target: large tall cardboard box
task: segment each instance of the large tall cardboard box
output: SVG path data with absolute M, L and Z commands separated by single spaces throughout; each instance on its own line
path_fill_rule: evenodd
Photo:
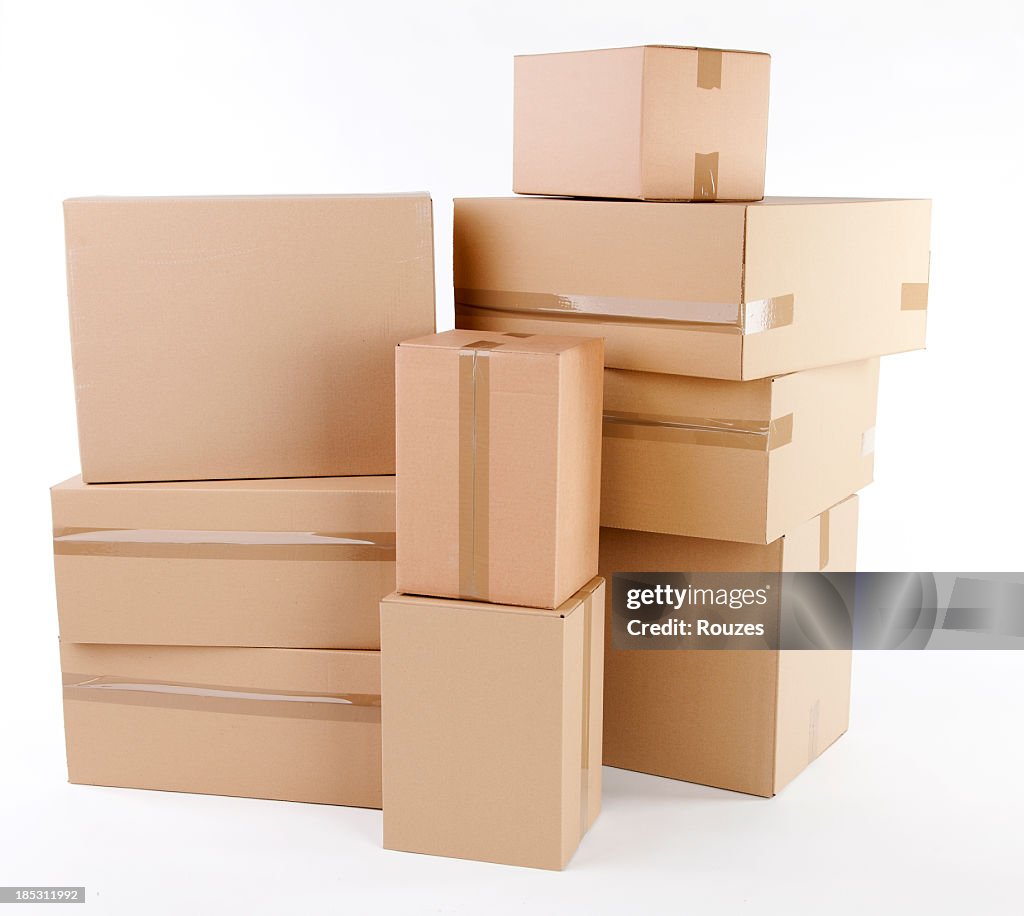
M 69 780 L 75 783 L 289 800 L 380 808 L 380 652 L 260 648 L 81 645 L 62 643 L 61 654 Z
M 754 379 L 924 347 L 928 283 L 930 202 L 926 200 L 878 200 L 770 198 L 754 203 L 673 203 L 519 198 L 456 199 L 454 253 L 457 326 L 478 331 L 588 335 L 604 337 L 608 367 L 734 380 Z
M 605 382 L 601 525 L 697 537 L 768 544 L 872 481 L 879 363 L 874 359 L 746 382 L 736 382 L 606 369 Z
M 404 342 L 397 350 L 398 431 L 397 532 L 397 588 L 399 592 L 547 608 L 558 607 L 596 574 L 600 475 L 602 348 L 599 339 L 451 331 Z
M 842 650 L 615 650 L 612 639 L 612 610 L 609 597 L 606 619 L 604 761 L 607 765 L 763 796 L 774 796 L 846 731 L 849 717 L 851 652 Z M 757 545 L 603 528 L 601 536 L 601 573 L 609 578 L 616 572 L 720 572 L 853 571 L 856 565 L 857 497 L 853 495 L 769 545 Z
M 368 477 L 118 484 L 84 484 L 76 477 L 51 489 L 57 595 L 61 634 L 64 642 L 98 644 L 379 649 L 379 600 L 394 589 L 394 477 Z
M 767 54 L 701 48 L 654 45 L 638 47 L 520 56 L 515 57 L 514 145 L 514 191 L 524 193 L 590 197 L 686 200 L 757 200 L 763 196 L 768 112 L 770 58 Z
M 97 482 L 394 474 L 393 347 L 403 339 L 434 331 L 434 298 L 431 203 L 427 194 L 180 198 L 85 198 L 65 202 L 68 293 L 83 480 Z
M 395 594 L 382 601 L 382 653 L 384 845 L 388 849 L 551 869 L 563 869 L 600 811 L 604 581 L 595 578 L 555 611 Z

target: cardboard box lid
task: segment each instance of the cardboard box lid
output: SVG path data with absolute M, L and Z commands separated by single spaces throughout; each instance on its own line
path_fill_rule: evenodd
M 581 337 L 550 335 L 519 334 L 504 332 L 489 332 L 455 329 L 401 342 L 398 346 L 446 350 L 484 350 L 505 353 L 540 355 L 557 355 L 566 351 L 593 344 L 593 339 Z
M 94 528 L 324 532 L 393 532 L 395 528 L 395 477 L 389 476 L 266 479 L 117 484 L 85 484 L 78 475 L 51 488 L 54 529 Z
M 557 54 L 591 54 L 612 51 L 626 51 L 650 48 L 658 48 L 674 50 L 701 51 L 717 51 L 723 53 L 731 53 L 751 54 L 760 56 L 771 57 L 767 52 L 762 52 L 736 49 L 716 48 L 701 46 L 690 46 L 670 44 L 647 44 L 643 45 L 621 46 L 595 49 L 580 49 L 569 51 L 545 52 L 537 54 L 526 54 L 514 55 L 515 58 L 542 57 Z
M 396 593 L 383 598 L 382 603 L 423 606 L 424 607 L 440 607 L 464 610 L 477 610 L 495 613 L 526 614 L 536 616 L 554 618 L 566 618 L 583 605 L 586 599 L 602 586 L 605 580 L 596 576 L 558 607 L 551 609 L 490 603 L 477 601 Z

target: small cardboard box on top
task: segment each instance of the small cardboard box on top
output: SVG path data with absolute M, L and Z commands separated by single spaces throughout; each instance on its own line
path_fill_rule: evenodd
M 377 808 L 381 805 L 380 774 L 380 652 L 262 648 L 100 645 L 61 644 L 68 779 L 73 783 L 264 798 Z
M 849 717 L 851 652 L 843 650 L 617 650 L 613 644 L 611 599 L 606 610 L 604 761 L 607 765 L 768 797 L 777 793 L 846 731 Z M 856 561 L 858 497 L 851 496 L 767 546 L 607 528 L 601 530 L 601 573 L 610 579 L 617 572 L 729 572 L 854 571 Z
M 872 480 L 879 362 L 876 358 L 745 383 L 608 369 L 605 373 L 601 522 L 605 526 L 767 545 Z
M 65 201 L 68 295 L 82 471 L 85 482 L 224 479 L 394 474 L 393 348 L 400 340 L 435 330 L 431 200 L 427 194 L 155 198 L 85 198 Z
M 399 592 L 543 608 L 557 608 L 596 574 L 600 477 L 602 341 L 590 338 L 468 332 L 455 330 L 404 342 L 397 349 L 397 588 Z
M 382 653 L 384 846 L 390 849 L 550 869 L 563 869 L 600 811 L 605 583 L 596 577 L 557 609 L 549 610 L 393 594 L 382 602 Z
M 84 484 L 76 477 L 51 489 L 57 598 L 61 635 L 66 643 L 145 645 L 379 649 L 379 600 L 394 589 L 394 476 L 127 484 Z
M 770 56 L 760 53 L 650 44 L 650 46 L 519 56 L 515 58 L 514 130 L 514 191 L 522 193 L 588 197 L 681 200 L 757 200 L 763 196 L 768 118 Z
M 769 198 L 757 203 L 672 203 L 521 198 L 459 199 L 455 201 L 454 270 L 457 327 L 480 331 L 586 335 L 604 337 L 607 367 L 733 380 L 755 379 L 924 347 L 929 269 L 930 201 Z

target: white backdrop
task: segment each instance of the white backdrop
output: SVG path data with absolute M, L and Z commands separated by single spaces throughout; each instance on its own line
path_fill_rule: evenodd
M 149 911 L 241 907 L 280 912 L 290 899 L 343 911 L 376 906 L 449 912 L 521 909 L 722 908 L 861 910 L 885 893 L 896 904 L 932 913 L 981 906 L 1007 886 L 1021 818 L 1019 705 L 1024 659 L 1011 654 L 858 655 L 852 732 L 778 798 L 768 802 L 607 769 L 606 811 L 565 875 L 554 875 L 381 852 L 379 812 L 66 786 L 64 780 L 47 487 L 78 471 L 65 299 L 61 199 L 88 194 L 197 194 L 430 190 L 435 201 L 439 326 L 451 326 L 450 198 L 510 192 L 512 54 L 654 42 L 750 48 L 774 55 L 767 188 L 772 194 L 934 197 L 929 350 L 883 360 L 875 482 L 862 496 L 861 569 L 1013 569 L 1021 566 L 1021 349 L 1024 330 L 1019 277 L 1023 23 L 1019 2 L 874 2 L 575 2 L 147 2 L 0 2 L 0 297 L 8 317 L 2 352 L 5 595 L 0 658 L 3 749 L 0 755 L 0 884 L 87 884 L 93 909 Z

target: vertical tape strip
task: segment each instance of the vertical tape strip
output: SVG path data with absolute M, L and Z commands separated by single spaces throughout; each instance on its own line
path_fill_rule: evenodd
M 712 201 L 717 199 L 719 160 L 719 153 L 715 151 L 710 153 L 695 153 L 694 160 L 693 187 L 693 200 L 707 200 Z
M 459 592 L 461 597 L 487 600 L 488 596 L 489 501 L 489 408 L 490 362 L 486 351 L 474 350 L 459 354 Z
M 697 53 L 697 87 L 703 89 L 721 89 L 722 73 L 722 62 L 723 54 L 722 50 L 698 48 Z
M 583 602 L 584 628 L 582 678 L 583 713 L 581 755 L 580 832 L 581 838 L 589 829 L 590 779 L 590 729 L 591 707 L 590 694 L 592 638 L 593 612 L 593 592 L 589 592 Z
M 825 510 L 820 516 L 819 549 L 819 570 L 823 570 L 828 566 L 830 558 L 830 510 Z

